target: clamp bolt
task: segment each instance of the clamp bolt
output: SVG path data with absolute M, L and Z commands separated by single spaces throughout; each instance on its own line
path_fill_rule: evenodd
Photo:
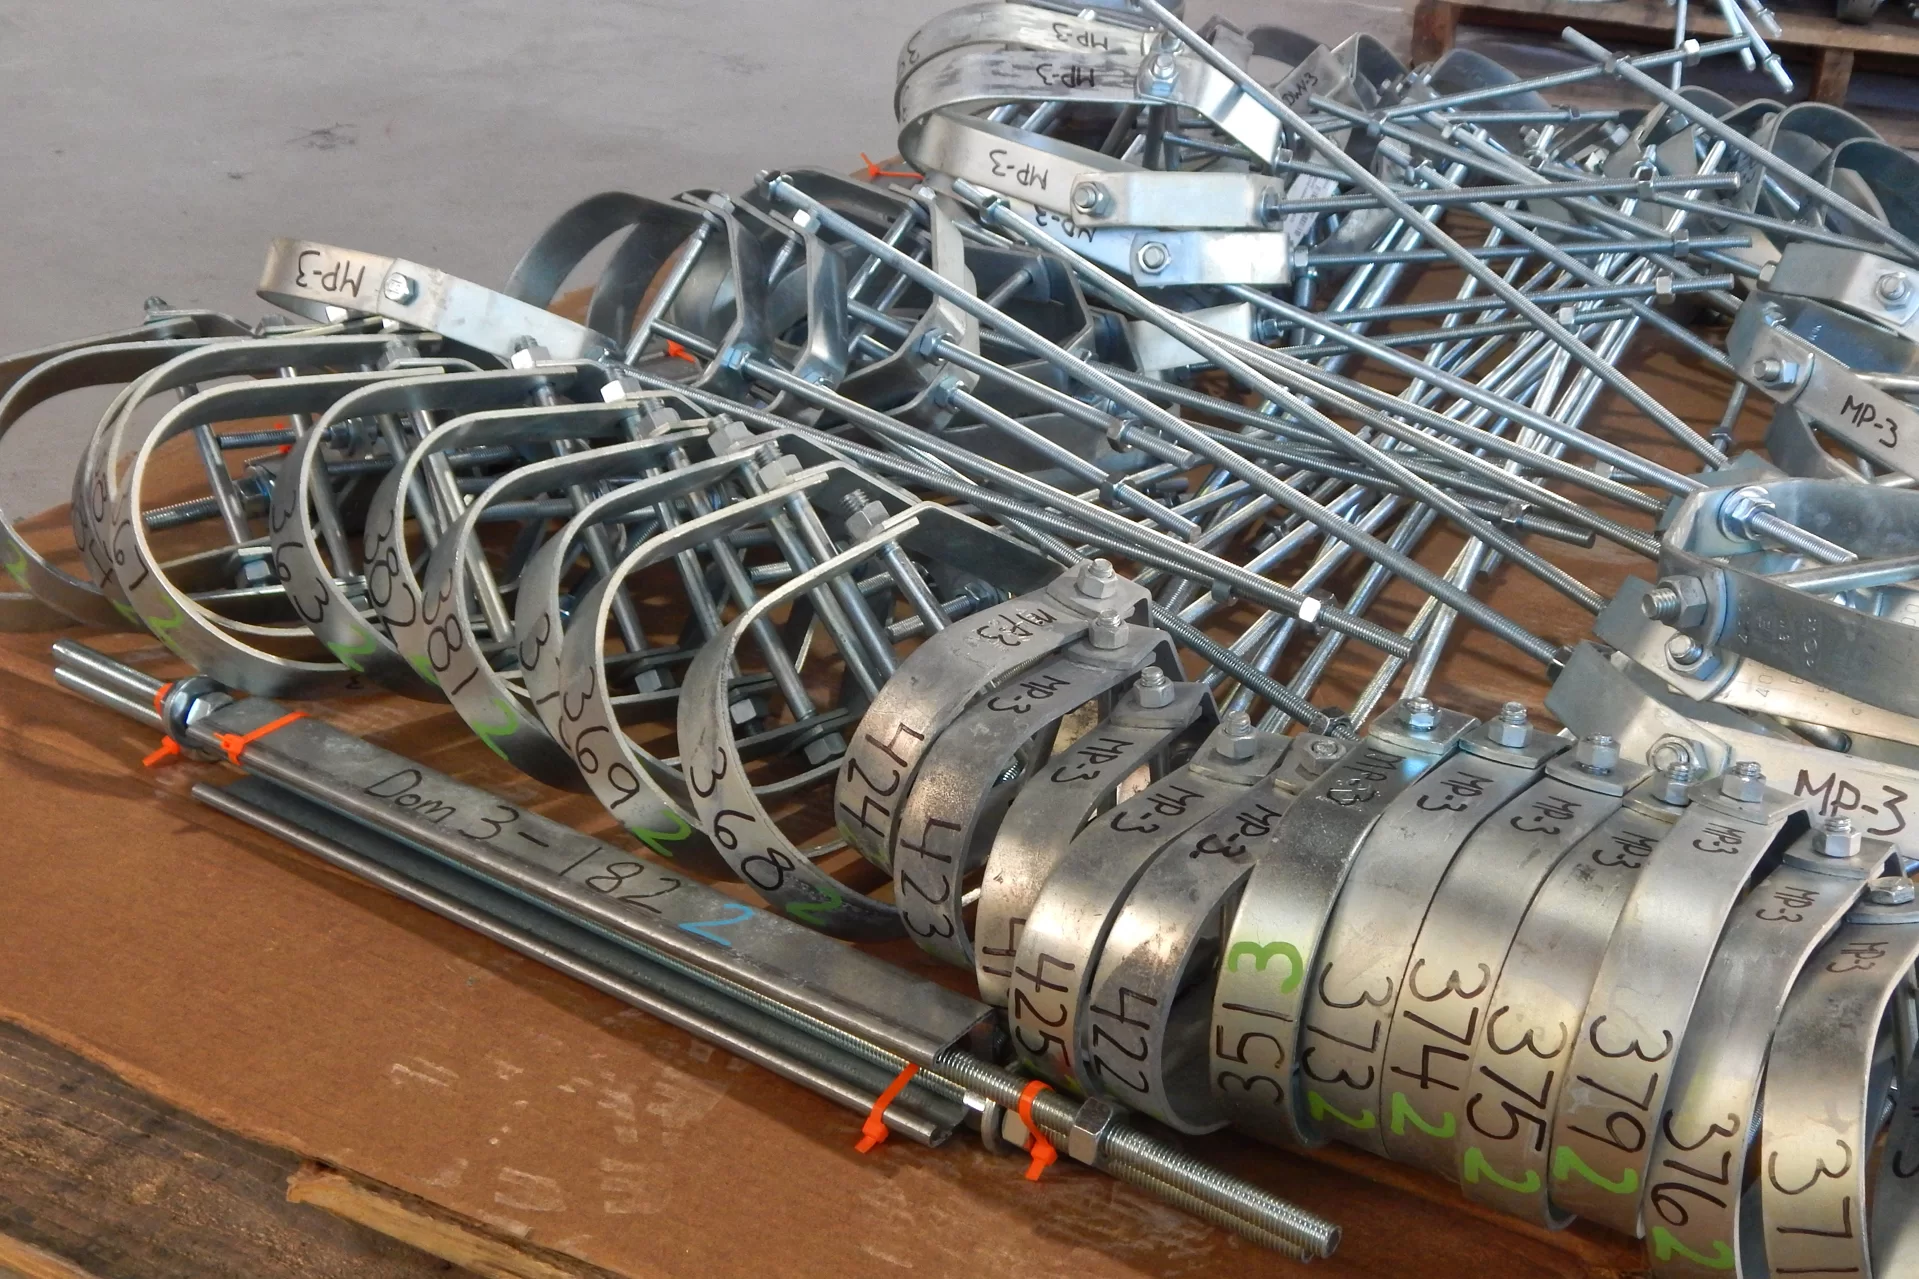
M 1229 712 L 1221 718 L 1215 749 L 1217 753 L 1228 760 L 1241 761 L 1250 759 L 1257 753 L 1258 737 L 1246 712 Z
M 1683 672 L 1697 666 L 1707 656 L 1707 650 L 1695 640 L 1683 634 L 1676 634 L 1669 638 L 1664 649 L 1669 666 Z
M 1673 764 L 1658 774 L 1654 789 L 1654 796 L 1667 805 L 1682 806 L 1689 802 L 1688 789 L 1694 778 L 1696 772 L 1690 764 L 1682 761 Z
M 1642 614 L 1649 620 L 1684 629 L 1700 625 L 1705 621 L 1709 610 L 1709 602 L 1704 581 L 1695 576 L 1681 575 L 1663 579 L 1641 599 Z
M 1408 698 L 1402 705 L 1401 712 L 1403 721 L 1407 728 L 1418 735 L 1434 731 L 1438 721 L 1438 709 L 1431 700 L 1423 697 Z
M 1757 761 L 1745 760 L 1736 763 L 1721 778 L 1721 792 L 1726 798 L 1741 802 L 1758 802 L 1764 799 L 1766 788 L 1766 780 L 1761 766 Z
M 1491 741 L 1500 746 L 1511 748 L 1523 748 L 1529 743 L 1532 732 L 1528 710 L 1524 702 L 1510 701 L 1502 706 L 1498 718 L 1488 727 L 1488 735 Z
M 1108 609 L 1101 612 L 1093 621 L 1089 633 L 1089 640 L 1092 648 L 1103 651 L 1111 651 L 1123 648 L 1127 640 L 1129 627 L 1116 609 Z
M 405 305 L 414 301 L 418 295 L 418 284 L 413 278 L 399 271 L 393 271 L 386 276 L 382 289 L 382 295 L 387 301 L 399 305 Z
M 1901 906 L 1913 903 L 1916 895 L 1915 887 L 1910 879 L 1897 875 L 1881 877 L 1873 880 L 1868 885 L 1867 898 L 1872 904 L 1884 906 Z
M 1096 182 L 1082 182 L 1075 187 L 1071 197 L 1072 207 L 1075 213 L 1083 217 L 1099 217 L 1109 211 L 1112 205 L 1112 197 L 1107 188 Z
M 1142 671 L 1135 685 L 1135 694 L 1140 705 L 1148 709 L 1159 709 L 1171 705 L 1175 698 L 1175 689 L 1164 671 L 1156 666 L 1150 666 Z
M 1831 816 L 1824 821 L 1817 843 L 1818 851 L 1827 857 L 1844 858 L 1856 856 L 1861 850 L 1863 842 L 1863 833 L 1857 830 L 1851 818 L 1846 816 Z
M 1172 256 L 1169 247 L 1161 241 L 1148 241 L 1140 245 L 1136 253 L 1136 265 L 1141 272 L 1148 274 L 1157 274 L 1163 272 L 1171 262 Z
M 1618 741 L 1610 735 L 1592 734 L 1581 738 L 1574 749 L 1574 761 L 1583 771 L 1597 775 L 1610 774 L 1619 763 L 1620 751 Z
M 1118 576 L 1110 560 L 1099 558 L 1082 564 L 1076 583 L 1076 590 L 1079 595 L 1091 599 L 1110 599 L 1116 594 L 1118 587 Z

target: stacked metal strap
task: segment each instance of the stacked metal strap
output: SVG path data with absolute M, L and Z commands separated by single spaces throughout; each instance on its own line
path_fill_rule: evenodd
M 1527 82 L 1465 50 L 1412 70 L 1366 36 L 1327 49 L 1278 29 L 1193 28 L 1157 0 L 1083 6 L 982 2 L 948 12 L 910 37 L 898 65 L 899 169 L 767 172 L 744 194 L 598 195 L 565 212 L 496 291 L 409 260 L 291 239 L 271 246 L 259 293 L 288 314 L 257 325 L 151 302 L 140 326 L 26 353 L 1 364 L 0 433 L 70 390 L 110 387 L 111 405 L 81 444 L 71 515 L 78 558 L 31 546 L 2 515 L 8 626 L 147 630 L 201 674 L 167 687 L 67 642 L 62 681 L 266 780 L 208 800 L 863 1110 L 900 1065 L 927 1075 L 874 1118 L 933 1142 L 969 1121 L 994 1148 L 1033 1135 L 1294 1256 L 1329 1253 L 1338 1231 L 1141 1134 L 1128 1112 L 1194 1135 L 1231 1125 L 1287 1146 L 1338 1140 L 1451 1177 L 1470 1198 L 1552 1227 L 1583 1215 L 1644 1239 L 1654 1273 L 1905 1273 L 1919 1267 L 1919 1089 L 1913 985 L 1919 916 L 1900 841 L 1919 791 L 1918 597 L 1919 166 L 1834 107 L 1731 102 L 1678 81 L 1702 57 L 1752 56 L 1757 33 L 1628 60 L 1568 31 L 1590 67 Z M 493 752 L 547 785 L 593 793 L 635 841 L 598 844 L 326 726 L 274 704 L 378 689 L 450 707 Z M 1484 722 L 1428 699 L 1439 665 L 1472 627 L 1553 679 L 1554 735 L 1512 702 Z M 1542 634 L 1482 598 L 1494 574 L 1527 577 L 1594 616 L 1590 632 Z M 977 978 L 972 1002 L 814 936 L 862 942 L 906 937 Z M 1642 388 L 1625 361 L 1657 343 L 1724 407 L 1690 422 Z M 1553 107 L 1545 92 L 1604 78 L 1640 106 Z M 549 307 L 592 259 L 582 320 Z M 1734 451 L 1735 427 L 1770 410 L 1764 452 Z M 716 897 L 709 879 L 749 884 L 764 911 Z M 1597 547 L 1645 565 L 1618 588 Z

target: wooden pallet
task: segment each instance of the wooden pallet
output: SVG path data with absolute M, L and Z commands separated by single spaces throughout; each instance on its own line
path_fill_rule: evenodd
M 1412 57 L 1415 63 L 1433 60 L 1453 47 L 1458 25 L 1556 32 L 1571 24 L 1600 42 L 1670 46 L 1675 12 L 1664 0 L 1611 0 L 1599 4 L 1574 0 L 1420 0 L 1413 18 Z M 1843 106 L 1856 64 L 1911 73 L 1919 68 L 1919 26 L 1888 4 L 1873 23 L 1863 26 L 1839 22 L 1828 8 L 1776 8 L 1783 35 L 1768 42 L 1786 61 L 1807 60 L 1812 64 L 1811 99 Z M 1710 7 L 1692 0 L 1688 33 L 1703 40 L 1728 35 L 1727 25 Z

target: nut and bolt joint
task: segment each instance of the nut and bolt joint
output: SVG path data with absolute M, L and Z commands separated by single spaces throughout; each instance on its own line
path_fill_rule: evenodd
M 1753 376 L 1761 385 L 1773 388 L 1783 388 L 1796 385 L 1801 375 L 1801 367 L 1796 361 L 1784 360 L 1774 357 L 1764 357 L 1753 364 Z
M 1150 666 L 1142 671 L 1135 685 L 1135 695 L 1139 704 L 1146 709 L 1160 709 L 1171 705 L 1175 698 L 1175 691 L 1172 682 L 1158 666 Z
M 1745 760 L 1735 763 L 1721 778 L 1721 792 L 1724 797 L 1739 802 L 1751 803 L 1763 800 L 1766 790 L 1766 779 L 1761 765 L 1757 761 Z
M 1309 752 L 1315 759 L 1330 761 L 1339 757 L 1344 753 L 1342 748 L 1337 742 L 1321 738 L 1312 742 L 1309 747 Z
M 385 278 L 382 288 L 382 296 L 389 302 L 399 305 L 409 304 L 417 298 L 419 292 L 418 283 L 411 277 L 399 271 L 391 271 Z
M 1404 724 L 1408 729 L 1417 734 L 1429 733 L 1438 726 L 1438 711 L 1436 705 L 1429 699 L 1422 697 L 1405 699 L 1401 709 L 1401 717 Z
M 1917 894 L 1913 882 L 1904 876 L 1882 876 L 1869 882 L 1866 898 L 1873 904 L 1883 906 L 1903 906 L 1913 903 Z
M 1610 774 L 1618 765 L 1620 758 L 1620 749 L 1617 740 L 1610 735 L 1592 734 L 1581 738 L 1574 750 L 1574 761 L 1582 770 L 1595 775 Z
M 1216 750 L 1219 755 L 1229 760 L 1240 761 L 1251 759 L 1257 752 L 1257 734 L 1247 714 L 1243 712 L 1229 712 L 1222 717 L 1217 738 Z
M 1663 803 L 1674 806 L 1683 806 L 1689 803 L 1688 789 L 1695 777 L 1695 770 L 1690 764 L 1679 761 L 1658 773 L 1652 793 Z
M 1709 603 L 1705 582 L 1697 576 L 1679 575 L 1663 579 L 1643 596 L 1641 602 L 1642 613 L 1648 620 L 1662 623 L 1682 629 L 1688 629 L 1700 625 L 1707 619 Z
M 1169 266 L 1171 261 L 1171 251 L 1164 242 L 1155 240 L 1142 243 L 1136 253 L 1136 265 L 1141 272 L 1147 274 L 1159 274 Z
M 1775 505 L 1764 488 L 1759 486 L 1748 486 L 1729 494 L 1720 507 L 1719 518 L 1721 529 L 1728 537 L 1751 539 L 1750 522 L 1759 514 L 1772 511 Z
M 1129 626 L 1116 609 L 1108 609 L 1101 612 L 1093 621 L 1089 633 L 1089 641 L 1093 649 L 1104 651 L 1114 651 L 1124 647 L 1128 638 Z
M 1523 702 L 1511 701 L 1503 705 L 1496 720 L 1488 726 L 1488 738 L 1499 746 L 1511 748 L 1523 748 L 1529 743 L 1532 733 L 1527 706 Z
M 1665 653 L 1669 666 L 1683 672 L 1699 665 L 1707 655 L 1707 650 L 1699 642 L 1684 634 L 1678 634 L 1669 638 L 1665 647 Z
M 1076 591 L 1080 596 L 1091 599 L 1110 599 L 1117 593 L 1119 580 L 1115 569 L 1109 560 L 1100 558 L 1085 562 L 1081 566 L 1076 583 Z
M 1818 852 L 1830 858 L 1848 858 L 1858 855 L 1863 845 L 1863 832 L 1859 831 L 1849 816 L 1831 816 L 1823 822 L 1817 841 Z
M 856 540 L 864 540 L 886 521 L 886 511 L 883 505 L 870 499 L 864 490 L 855 487 L 842 498 L 844 508 L 848 513 L 846 528 L 849 536 Z
M 1902 271 L 1889 271 L 1880 275 L 1875 283 L 1875 293 L 1880 300 L 1889 305 L 1896 305 L 1906 301 L 1912 296 L 1912 287 L 1906 273 Z
M 1098 217 L 1109 211 L 1112 205 L 1112 198 L 1108 189 L 1098 182 L 1081 182 L 1073 189 L 1071 200 L 1074 213 L 1082 217 Z

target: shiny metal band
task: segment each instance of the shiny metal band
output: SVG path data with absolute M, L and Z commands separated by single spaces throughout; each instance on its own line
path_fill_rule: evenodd
M 1407 722 L 1412 710 L 1404 703 L 1381 715 L 1370 734 L 1301 795 L 1284 816 L 1279 839 L 1288 855 L 1269 858 L 1255 867 L 1222 936 L 1222 967 L 1213 1007 L 1212 1084 L 1236 1122 L 1266 1139 L 1305 1147 L 1320 1143 L 1318 1115 L 1307 1114 L 1306 1084 L 1298 1084 L 1308 1003 L 1318 989 L 1318 956 L 1325 929 L 1358 851 L 1381 817 L 1429 769 L 1447 757 L 1474 721 L 1455 712 L 1439 712 L 1427 728 L 1414 734 Z

